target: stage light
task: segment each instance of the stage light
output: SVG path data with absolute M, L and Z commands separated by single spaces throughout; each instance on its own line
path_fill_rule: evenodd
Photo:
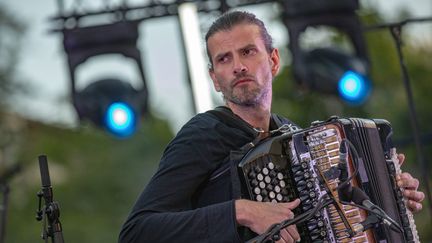
M 351 71 L 347 71 L 341 78 L 338 83 L 338 90 L 341 97 L 348 102 L 355 104 L 359 104 L 363 103 L 368 96 L 370 92 L 370 84 L 367 78 L 360 74 Z
M 359 105 L 366 101 L 371 91 L 371 85 L 367 75 L 367 63 L 357 57 L 332 48 L 318 48 L 302 53 L 301 65 L 295 65 L 293 70 L 296 78 L 306 84 L 309 89 L 329 94 L 337 95 L 346 102 L 351 105 Z
M 123 138 L 131 136 L 136 130 L 141 117 L 147 114 L 147 108 L 148 94 L 141 55 L 142 55 L 137 46 L 137 40 L 139 36 L 138 27 L 139 21 L 121 21 L 115 23 L 109 24 L 63 29 L 64 40 L 63 43 L 68 59 L 72 99 L 80 121 L 89 120 L 98 127 L 102 127 L 112 134 L 118 137 Z M 136 88 L 132 87 L 130 83 L 114 78 L 108 78 L 92 82 L 88 86 L 81 90 L 77 90 L 76 85 L 76 71 L 77 67 L 86 62 L 89 58 L 106 54 L 120 54 L 134 61 L 138 69 L 142 82 L 140 86 Z
M 128 83 L 114 78 L 104 79 L 93 82 L 82 90 L 75 93 L 74 100 L 74 106 L 79 116 L 80 120 L 89 120 L 94 124 L 105 129 L 112 134 L 120 138 L 126 138 L 134 134 L 138 126 L 140 119 L 146 112 L 145 106 L 146 96 L 141 90 L 137 90 Z
M 131 135 L 135 132 L 136 128 L 136 115 L 128 104 L 121 102 L 116 102 L 109 105 L 105 115 L 105 124 L 107 129 L 112 133 L 117 135 L 121 137 L 127 137 Z
M 289 44 L 289 48 L 293 57 L 292 66 L 293 74 L 296 81 L 304 88 L 333 95 L 337 95 L 349 104 L 356 105 L 360 105 L 366 101 L 371 90 L 371 85 L 368 78 L 369 70 L 369 63 L 364 39 L 362 31 L 362 26 L 355 12 L 358 8 L 358 0 L 334 0 L 329 3 L 323 3 L 312 0 L 288 0 L 282 1 L 284 8 L 283 21 L 288 30 L 290 39 Z M 352 44 L 353 51 L 349 51 L 340 49 L 319 47 L 311 50 L 306 50 L 300 46 L 300 35 L 304 33 L 308 27 L 331 27 L 339 34 L 345 34 Z

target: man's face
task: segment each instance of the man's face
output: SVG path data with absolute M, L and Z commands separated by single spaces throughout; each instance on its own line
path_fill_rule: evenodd
M 252 106 L 259 105 L 272 99 L 264 99 L 271 95 L 272 80 L 278 71 L 279 67 L 279 57 L 278 50 L 274 49 L 271 53 L 267 53 L 264 42 L 261 37 L 260 30 L 258 26 L 251 24 L 240 24 L 235 26 L 231 30 L 217 32 L 208 39 L 208 47 L 213 65 L 213 69 L 209 71 L 216 90 L 222 92 L 225 101 L 244 106 Z

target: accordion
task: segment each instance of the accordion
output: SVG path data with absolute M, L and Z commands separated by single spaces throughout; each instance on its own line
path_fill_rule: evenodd
M 403 228 L 403 232 L 397 232 L 382 224 L 354 235 L 347 232 L 366 219 L 369 213 L 365 210 L 351 205 L 339 205 L 339 211 L 332 205 L 326 206 L 306 221 L 296 225 L 303 242 L 419 242 L 419 238 L 411 211 L 407 207 L 401 190 L 396 183 L 396 174 L 401 173 L 395 149 L 391 142 L 392 128 L 388 121 L 380 119 L 342 118 L 332 117 L 327 121 L 312 123 L 311 127 L 304 129 L 295 129 L 267 139 L 256 146 L 243 157 L 238 165 L 239 172 L 242 183 L 242 196 L 251 200 L 265 202 L 287 202 L 299 198 L 302 203 L 293 211 L 296 215 L 310 211 L 316 206 L 319 198 L 331 190 L 338 197 L 336 189 L 340 183 L 339 178 L 330 178 L 324 182 L 318 178 L 332 169 L 337 167 L 340 162 L 340 147 L 342 141 L 348 140 L 357 152 L 355 159 L 353 153 L 349 153 L 347 162 L 349 175 L 358 170 L 351 183 L 365 192 L 373 203 L 379 206 L 396 222 Z

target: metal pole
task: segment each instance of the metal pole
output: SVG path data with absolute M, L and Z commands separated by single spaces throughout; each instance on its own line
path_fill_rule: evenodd
M 402 72 L 403 82 L 408 100 L 408 104 L 410 115 L 411 126 L 413 131 L 414 140 L 417 153 L 417 158 L 422 172 L 421 172 L 423 183 L 421 183 L 425 185 L 426 194 L 428 201 L 429 207 L 430 218 L 432 222 L 432 199 L 431 190 L 429 185 L 428 168 L 423 152 L 422 145 L 420 138 L 419 131 L 419 125 L 411 87 L 410 80 L 407 70 L 403 55 L 401 48 L 402 43 L 401 38 L 402 25 L 396 25 L 390 27 L 390 31 L 392 35 L 395 42 L 396 47 Z

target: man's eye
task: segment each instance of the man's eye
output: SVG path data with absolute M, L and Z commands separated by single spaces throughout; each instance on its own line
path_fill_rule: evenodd
M 226 56 L 222 56 L 224 57 L 220 57 L 217 61 L 220 63 L 226 63 L 227 62 L 229 58 Z
M 256 52 L 256 50 L 252 48 L 248 49 L 245 49 L 243 52 L 244 55 L 254 55 Z

